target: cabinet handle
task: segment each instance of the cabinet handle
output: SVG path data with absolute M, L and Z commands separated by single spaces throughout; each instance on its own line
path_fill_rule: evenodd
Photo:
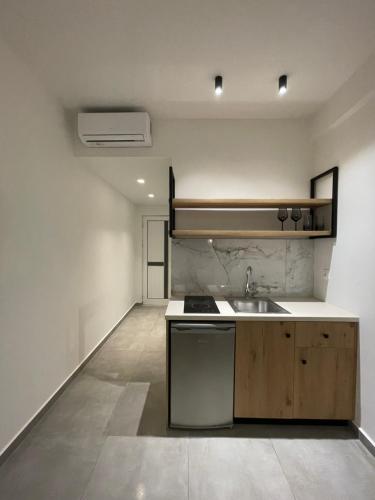
M 285 333 L 286 338 L 290 338 L 291 336 L 291 334 L 289 333 Z
M 322 336 L 326 339 L 330 338 L 329 337 L 329 334 L 327 333 L 322 333 Z
M 301 361 L 303 365 L 306 365 L 307 363 L 306 359 L 302 359 Z

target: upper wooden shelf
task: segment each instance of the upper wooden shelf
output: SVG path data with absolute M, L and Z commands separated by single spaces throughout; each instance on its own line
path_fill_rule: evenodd
M 291 208 L 295 207 L 300 208 L 312 208 L 330 205 L 332 203 L 332 199 L 325 198 L 295 199 L 178 199 L 174 198 L 172 202 L 172 208 L 177 209 L 199 208 L 208 209 L 222 208 L 231 209 L 264 208 Z
M 226 230 L 204 229 L 179 229 L 177 230 L 173 230 L 172 236 L 176 238 L 193 238 L 202 239 L 211 238 L 215 239 L 232 238 L 236 239 L 241 238 L 260 238 L 264 239 L 271 238 L 299 238 L 318 237 L 329 236 L 331 231 L 319 231 L 315 230 L 311 231 L 299 231 L 287 230 L 283 231 L 275 230 Z

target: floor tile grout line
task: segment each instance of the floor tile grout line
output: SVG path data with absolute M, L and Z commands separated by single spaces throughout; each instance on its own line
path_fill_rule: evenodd
M 142 420 L 143 412 L 144 412 L 148 396 L 149 396 L 150 389 L 151 383 L 148 383 L 148 386 L 146 396 L 144 401 L 143 406 L 138 422 L 137 428 L 135 434 L 136 437 L 139 437 L 138 433 L 139 431 Z M 133 383 L 135 382 L 131 382 L 129 383 Z
M 274 439 L 270 438 L 269 437 L 271 445 L 274 451 L 278 462 L 280 466 L 282 472 L 286 480 L 292 495 L 294 500 L 297 500 L 297 498 L 294 491 L 291 483 L 289 480 L 288 476 L 285 471 L 282 464 L 281 460 L 274 445 L 273 440 Z
M 104 438 L 103 443 L 101 446 L 100 450 L 97 455 L 95 462 L 93 465 L 86 483 L 83 489 L 82 494 L 80 497 L 80 500 L 83 500 L 91 480 L 93 476 L 95 470 L 103 451 L 103 449 L 106 443 L 109 436 L 105 434 L 111 417 L 109 416 L 107 420 L 106 424 L 103 430 L 103 434 Z M 120 398 L 122 393 L 126 391 L 128 386 L 127 382 L 124 387 L 122 392 L 118 395 L 117 401 L 117 403 Z
M 87 481 L 83 489 L 82 495 L 81 495 L 79 500 L 83 500 L 86 493 L 91 480 L 93 476 L 95 470 L 98 464 L 100 458 L 102 454 L 105 443 L 107 442 L 108 436 L 106 436 L 104 440 L 100 450 L 98 453 L 97 457 L 90 473 Z
M 120 400 L 128 390 L 128 388 L 129 382 L 126 382 L 124 386 L 122 391 L 120 392 L 115 404 L 114 405 L 112 409 L 111 414 L 108 416 L 105 427 L 104 428 L 104 434 L 105 438 L 110 436 L 110 434 L 108 434 L 109 425 L 113 416 L 115 410 Z

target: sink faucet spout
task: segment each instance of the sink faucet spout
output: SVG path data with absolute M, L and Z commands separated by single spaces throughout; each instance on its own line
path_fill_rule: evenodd
M 254 274 L 252 266 L 248 266 L 246 270 L 246 280 L 245 293 L 245 297 L 253 297 L 256 295 L 257 291 L 257 286 L 256 286 Z

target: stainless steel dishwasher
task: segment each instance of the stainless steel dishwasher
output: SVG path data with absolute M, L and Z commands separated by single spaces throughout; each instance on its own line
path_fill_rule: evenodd
M 194 428 L 231 427 L 233 423 L 234 362 L 235 322 L 183 322 L 171 321 L 169 356 L 170 354 L 169 419 L 170 427 Z

